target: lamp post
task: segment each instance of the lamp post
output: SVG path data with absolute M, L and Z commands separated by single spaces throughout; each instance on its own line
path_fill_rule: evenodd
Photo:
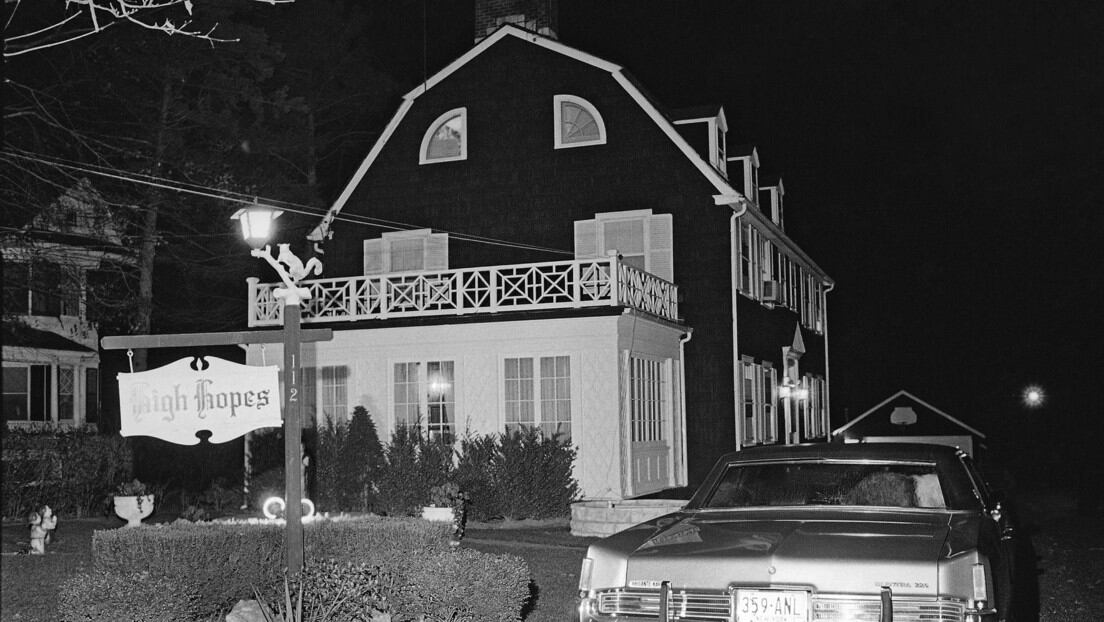
M 289 250 L 289 244 L 279 244 L 279 255 L 273 257 L 270 245 L 266 244 L 275 220 L 282 212 L 256 203 L 252 206 L 239 210 L 231 218 L 240 221 L 243 236 L 253 249 L 250 255 L 266 260 L 278 274 L 286 287 L 273 289 L 274 297 L 283 300 L 284 400 L 286 531 L 285 536 L 287 569 L 290 574 L 298 574 L 304 566 L 304 545 L 302 519 L 303 469 L 301 450 L 301 376 L 300 372 L 301 328 L 301 302 L 310 298 L 310 290 L 298 285 L 311 272 L 321 274 L 322 264 L 317 258 L 312 258 L 305 264 Z

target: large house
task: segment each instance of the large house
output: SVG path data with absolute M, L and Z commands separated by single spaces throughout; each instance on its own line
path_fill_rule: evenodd
M 699 482 L 720 453 L 753 445 L 824 440 L 829 430 L 826 295 L 833 281 L 785 232 L 782 180 L 759 179 L 759 154 L 753 146 L 738 146 L 721 105 L 678 111 L 664 110 L 622 67 L 559 42 L 546 2 L 476 2 L 477 44 L 408 94 L 349 182 L 309 237 L 323 251 L 324 277 L 304 282 L 314 294 L 303 310 L 304 324 L 335 329 L 334 340 L 304 345 L 306 400 L 316 419 L 346 417 L 357 404 L 366 407 L 385 436 L 400 425 L 420 425 L 428 435 L 446 438 L 531 426 L 568 439 L 578 448 L 576 476 L 587 499 L 626 499 Z M 279 326 L 283 309 L 270 283 L 249 280 L 249 326 Z M 249 364 L 280 363 L 280 346 L 251 346 Z
M 122 244 L 121 229 L 89 181 L 79 180 L 55 201 L 38 212 L 19 228 L 5 229 L 0 239 L 3 262 L 3 414 L 7 426 L 34 427 L 46 425 L 77 426 L 98 421 L 100 398 L 98 335 L 95 325 L 88 320 L 88 273 L 101 269 L 105 261 L 125 264 L 133 261 L 129 250 Z

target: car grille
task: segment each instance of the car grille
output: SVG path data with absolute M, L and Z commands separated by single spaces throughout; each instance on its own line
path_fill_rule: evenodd
M 730 591 L 716 592 L 671 590 L 668 597 L 668 620 L 681 622 L 734 621 L 734 600 Z M 827 595 L 813 595 L 811 621 L 816 622 L 879 622 L 881 610 L 879 597 L 858 597 Z M 597 593 L 597 611 L 599 615 L 644 620 L 658 618 L 660 594 L 658 590 L 612 590 Z M 965 605 L 960 601 L 930 598 L 893 598 L 893 622 L 960 622 L 964 619 Z

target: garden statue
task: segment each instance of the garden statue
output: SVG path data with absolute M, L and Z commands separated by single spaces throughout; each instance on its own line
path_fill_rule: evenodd
M 45 545 L 50 542 L 51 532 L 56 528 L 57 522 L 57 517 L 48 505 L 44 505 L 37 511 L 29 515 L 31 554 L 45 554 Z

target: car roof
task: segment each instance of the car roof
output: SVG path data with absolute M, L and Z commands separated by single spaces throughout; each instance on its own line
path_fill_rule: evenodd
M 960 449 L 952 446 L 927 443 L 837 443 L 813 443 L 797 445 L 777 445 L 753 447 L 725 454 L 721 459 L 726 462 L 735 462 L 785 459 L 868 459 L 937 462 L 957 461 Z

